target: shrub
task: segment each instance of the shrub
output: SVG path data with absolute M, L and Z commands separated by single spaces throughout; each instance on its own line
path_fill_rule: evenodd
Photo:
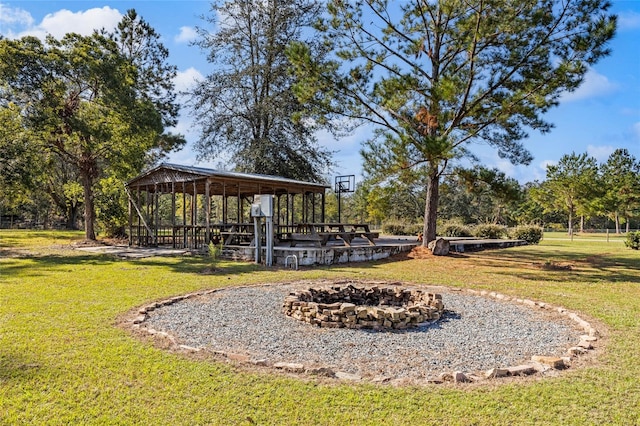
M 506 229 L 503 225 L 489 224 L 480 224 L 474 227 L 473 233 L 475 237 L 487 239 L 499 239 L 503 237 L 506 233 Z
M 442 231 L 439 232 L 439 235 L 446 237 L 469 237 L 473 236 L 470 228 L 467 226 L 459 222 L 447 222 L 441 227 Z
M 640 231 L 635 231 L 637 232 L 628 232 L 626 236 L 625 245 L 630 248 L 636 250 L 640 249 Z
M 524 240 L 531 244 L 538 244 L 543 236 L 543 228 L 539 226 L 533 225 L 522 225 L 512 229 L 509 234 L 511 238 L 520 240 Z
M 208 253 L 213 262 L 217 261 L 222 255 L 223 249 L 222 244 L 215 244 L 211 241 L 208 246 Z
M 382 232 L 386 234 L 393 235 L 411 235 L 415 236 L 422 232 L 423 228 L 423 224 L 410 224 L 399 222 L 388 222 L 382 225 Z
M 549 223 L 545 225 L 548 230 L 554 232 L 566 232 L 567 230 L 567 225 L 565 222 L 564 224 L 558 223 Z

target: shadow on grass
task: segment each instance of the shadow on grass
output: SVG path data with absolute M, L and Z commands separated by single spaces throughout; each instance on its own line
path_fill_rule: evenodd
M 81 231 L 38 230 L 24 230 L 4 229 L 0 231 L 0 248 L 11 248 L 22 247 L 27 248 L 33 245 L 33 241 L 42 241 L 44 246 L 52 243 L 57 244 L 69 244 L 77 241 L 81 241 L 84 235 Z
M 451 268 L 452 273 L 464 270 L 466 264 L 480 268 L 486 268 L 487 272 L 529 281 L 576 282 L 590 282 L 599 281 L 640 283 L 640 262 L 634 252 L 622 251 L 614 253 L 593 253 L 577 250 L 573 251 L 566 248 L 549 246 L 527 246 L 526 248 L 502 249 L 463 253 L 454 253 L 444 257 L 429 256 L 423 259 L 413 259 L 409 253 L 401 253 L 386 259 L 375 261 L 305 267 L 300 268 L 302 272 L 314 270 L 338 273 L 354 273 L 381 268 L 393 263 L 406 262 L 429 262 L 445 268 Z M 177 273 L 212 275 L 224 277 L 255 272 L 268 273 L 279 273 L 289 270 L 278 265 L 270 268 L 252 263 L 222 259 L 215 261 L 205 256 L 152 257 L 137 259 L 122 259 L 109 254 L 91 254 L 69 251 L 59 254 L 46 254 L 40 255 L 26 252 L 19 249 L 13 250 L 0 249 L 0 254 L 3 258 L 0 274 L 23 274 L 29 276 L 39 276 L 47 271 L 69 267 L 71 272 L 74 266 L 122 264 L 129 264 L 144 267 L 161 267 Z M 549 270 L 537 267 L 546 262 L 571 266 L 565 270 Z
M 469 255 L 469 259 L 474 259 L 498 270 L 493 273 L 516 277 L 524 280 L 537 281 L 574 282 L 578 281 L 589 282 L 600 281 L 640 283 L 640 263 L 637 258 L 632 258 L 626 252 L 591 254 L 577 251 L 569 252 L 548 247 L 540 248 L 529 247 L 525 250 L 486 251 Z M 568 268 L 548 269 L 544 268 L 545 264 L 564 266 Z
M 34 360 L 28 359 L 22 354 L 19 355 L 13 354 L 0 353 L 0 383 L 12 381 L 23 381 L 32 379 L 35 375 L 42 374 L 42 365 Z
M 67 255 L 42 255 L 28 254 L 26 255 L 20 255 L 6 259 L 3 262 L 1 274 L 8 275 L 41 276 L 45 271 L 49 271 L 71 266 L 84 265 L 103 265 L 108 264 L 113 261 L 104 256 L 78 255 L 79 256 Z
M 121 264 L 127 264 L 139 267 L 161 267 L 179 273 L 217 275 L 221 276 L 255 272 L 267 272 L 272 269 L 245 262 L 236 262 L 224 260 L 213 262 L 209 258 L 202 256 L 153 257 L 138 259 L 124 259 L 108 254 L 90 254 L 74 252 L 67 252 L 63 254 L 49 254 L 41 255 L 19 251 L 10 251 L 2 250 L 0 254 L 5 258 L 1 266 L 0 274 L 4 275 L 43 276 L 46 272 L 70 268 L 69 272 L 73 271 L 73 266 L 85 266 L 89 265 L 102 266 Z

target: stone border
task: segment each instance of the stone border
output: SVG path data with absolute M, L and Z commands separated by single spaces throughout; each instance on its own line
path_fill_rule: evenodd
M 498 366 L 482 372 L 467 372 L 459 371 L 443 372 L 434 378 L 426 380 L 426 383 L 439 384 L 446 382 L 457 383 L 481 382 L 490 379 L 496 379 L 519 376 L 528 376 L 545 373 L 554 370 L 564 370 L 570 368 L 572 362 L 594 350 L 600 334 L 588 321 L 562 307 L 551 305 L 543 302 L 509 296 L 492 291 L 454 288 L 443 286 L 425 285 L 428 287 L 442 289 L 443 292 L 465 292 L 471 295 L 490 298 L 505 302 L 515 303 L 537 309 L 559 314 L 575 322 L 585 333 L 576 344 L 570 346 L 563 357 L 535 355 L 526 363 L 514 366 Z M 284 372 L 328 377 L 351 382 L 360 382 L 364 379 L 357 375 L 333 370 L 327 367 L 308 366 L 300 363 L 278 362 L 272 363 L 267 359 L 253 359 L 246 355 L 180 344 L 174 337 L 168 333 L 145 327 L 144 324 L 148 317 L 149 312 L 191 298 L 208 295 L 231 287 L 184 294 L 146 305 L 130 312 L 124 319 L 124 326 L 167 341 L 169 349 L 187 353 L 210 353 L 242 364 L 265 367 L 271 367 Z M 416 286 L 415 284 L 395 282 L 336 280 L 332 284 L 357 283 L 363 285 L 400 284 Z M 376 377 L 371 380 L 372 383 L 398 383 L 391 377 Z M 298 282 L 310 284 L 314 281 L 306 280 Z M 316 282 L 327 284 L 327 280 L 317 280 Z M 256 286 L 235 286 L 231 288 L 252 287 Z M 270 283 L 262 285 L 273 285 L 279 283 Z
M 330 328 L 373 329 L 377 330 L 394 329 L 399 330 L 426 325 L 431 321 L 439 320 L 444 310 L 442 295 L 404 287 L 354 286 L 350 284 L 344 287 L 334 286 L 327 288 L 311 288 L 292 292 L 284 300 L 282 311 L 285 315 L 310 324 Z

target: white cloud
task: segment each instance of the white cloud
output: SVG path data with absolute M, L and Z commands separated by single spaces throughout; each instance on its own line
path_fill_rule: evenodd
M 640 13 L 633 11 L 626 11 L 628 12 L 623 12 L 618 15 L 618 28 L 621 30 L 631 30 L 640 28 Z
M 608 158 L 616 149 L 612 146 L 595 146 L 591 144 L 587 146 L 587 151 L 588 155 L 593 157 L 601 163 L 606 161 Z
M 547 177 L 547 171 L 549 166 L 553 166 L 558 164 L 558 160 L 551 160 L 547 159 L 542 161 L 538 163 L 537 167 L 534 167 L 531 173 L 531 179 L 527 180 L 527 182 L 539 181 L 540 182 L 545 181 Z
M 554 160 L 543 160 L 543 161 L 539 163 L 539 165 L 540 169 L 545 171 L 545 174 L 548 167 L 548 166 L 553 165 L 557 165 L 558 163 L 558 161 Z
M 94 8 L 83 11 L 74 12 L 64 9 L 46 15 L 40 23 L 36 23 L 28 12 L 17 8 L 11 9 L 7 19 L 4 16 L 6 9 L 3 5 L 1 11 L 3 16 L 0 20 L 0 23 L 11 20 L 12 26 L 3 34 L 11 38 L 17 38 L 29 35 L 44 38 L 48 33 L 57 38 L 62 38 L 66 33 L 73 32 L 83 35 L 90 35 L 94 30 L 98 30 L 104 28 L 108 30 L 114 29 L 122 18 L 122 14 L 116 9 L 105 6 L 101 8 Z
M 570 102 L 606 95 L 616 90 L 618 86 L 614 83 L 610 82 L 608 78 L 605 76 L 596 72 L 595 70 L 591 69 L 587 73 L 583 82 L 578 88 L 578 89 L 572 92 L 566 92 L 560 97 L 560 102 Z
M 204 76 L 196 69 L 191 67 L 183 71 L 178 71 L 178 72 L 174 80 L 176 91 L 181 92 L 185 91 L 191 88 L 195 83 L 204 79 Z
M 0 28 L 7 26 L 8 27 L 20 26 L 21 27 L 28 27 L 33 26 L 34 20 L 30 13 L 22 9 L 10 7 L 4 4 L 0 3 Z
M 507 159 L 503 159 L 499 158 L 496 154 L 496 159 L 495 166 L 499 171 L 503 172 L 507 176 L 514 176 L 516 172 L 516 166 L 508 160 Z
M 180 34 L 175 37 L 175 41 L 179 43 L 187 43 L 197 38 L 197 33 L 195 29 L 192 27 L 184 26 L 180 28 Z

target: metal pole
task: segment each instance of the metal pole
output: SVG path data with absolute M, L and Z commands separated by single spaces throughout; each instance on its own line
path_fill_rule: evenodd
M 254 216 L 253 220 L 254 224 L 254 228 L 255 250 L 255 263 L 260 264 L 261 262 L 261 237 L 260 226 L 261 224 L 258 216 Z
M 269 217 L 266 217 L 266 266 L 270 267 L 273 263 L 273 247 L 274 243 L 273 220 L 273 216 Z

